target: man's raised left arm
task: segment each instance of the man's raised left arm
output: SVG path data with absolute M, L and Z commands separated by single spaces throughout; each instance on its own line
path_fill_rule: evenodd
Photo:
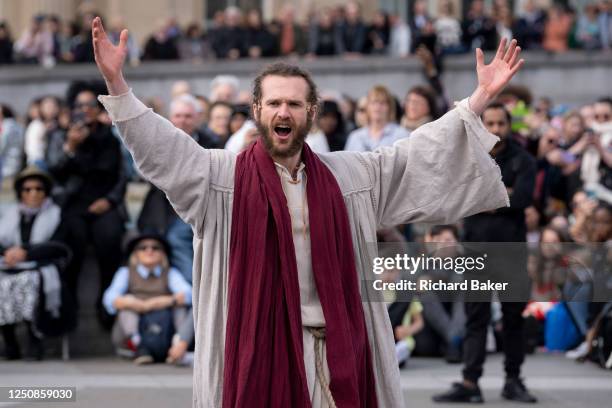
M 501 178 L 501 171 L 489 153 L 499 139 L 487 131 L 479 117 L 486 107 L 499 93 L 523 64 L 523 60 L 518 58 L 520 51 L 514 39 L 506 50 L 506 41 L 502 40 L 495 57 L 490 64 L 484 65 L 484 55 L 480 49 L 476 50 L 478 86 L 471 96 L 456 104 L 455 108 L 436 121 L 422 126 L 412 133 L 409 138 L 399 141 L 392 146 L 365 155 L 366 162 L 370 165 L 374 180 L 373 199 L 379 228 L 410 222 L 450 223 L 469 215 L 509 205 L 507 192 Z

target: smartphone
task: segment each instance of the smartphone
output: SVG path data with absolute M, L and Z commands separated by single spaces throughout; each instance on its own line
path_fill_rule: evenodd
M 73 111 L 71 115 L 71 126 L 75 126 L 80 127 L 85 126 L 86 122 L 86 116 L 84 112 L 80 111 Z

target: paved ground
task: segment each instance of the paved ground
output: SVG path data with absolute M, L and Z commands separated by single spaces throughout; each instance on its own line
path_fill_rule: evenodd
M 19 404 L 0 403 L 0 407 L 64 407 L 111 408 L 134 407 L 152 408 L 171 407 L 189 407 L 191 403 L 191 369 L 160 365 L 145 367 L 137 367 L 126 361 L 110 358 L 97 359 L 77 359 L 66 363 L 59 361 L 46 361 L 37 363 L 11 362 L 0 361 L 0 386 L 77 386 L 77 402 L 58 404 Z M 612 398 L 612 372 L 602 370 L 589 363 L 579 364 L 569 361 L 558 355 L 539 355 L 528 357 L 524 370 L 528 385 L 540 399 L 539 408 L 560 407 L 610 407 Z M 406 407 L 461 407 L 464 405 L 435 405 L 430 402 L 431 395 L 445 388 L 459 377 L 460 366 L 445 364 L 442 360 L 417 358 L 410 361 L 409 366 L 401 371 L 401 382 L 406 398 Z M 498 407 L 522 406 L 505 402 L 499 395 L 503 380 L 501 355 L 489 356 L 481 386 L 486 400 L 485 406 Z

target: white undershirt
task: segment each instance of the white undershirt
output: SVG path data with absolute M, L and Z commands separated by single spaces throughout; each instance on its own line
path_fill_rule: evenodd
M 276 169 L 280 177 L 282 187 L 286 197 L 289 213 L 291 217 L 293 239 L 296 257 L 300 293 L 302 326 L 325 327 L 325 321 L 312 270 L 310 235 L 308 212 L 308 206 L 306 196 L 306 180 L 305 165 L 301 162 L 298 168 L 296 180 L 291 177 L 291 173 L 281 164 L 275 163 Z

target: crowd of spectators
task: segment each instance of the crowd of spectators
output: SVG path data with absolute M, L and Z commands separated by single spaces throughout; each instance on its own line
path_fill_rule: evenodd
M 0 162 L 3 178 L 15 179 L 18 217 L 5 211 L 0 221 L 13 224 L 12 236 L 0 242 L 5 264 L 11 267 L 30 259 L 29 238 L 34 217 L 50 209 L 61 211 L 61 221 L 49 228 L 42 240 L 62 242 L 72 252 L 70 263 L 58 266 L 67 292 L 78 302 L 90 301 L 78 298 L 77 283 L 88 248 L 92 246 L 100 277 L 100 291 L 96 303 L 100 322 L 109 329 L 118 310 L 126 310 L 114 326 L 114 342 L 131 352 L 140 363 L 164 360 L 159 351 L 153 356 L 138 348 L 142 335 L 134 315 L 190 305 L 187 287 L 191 284 L 192 230 L 176 214 L 163 193 L 151 185 L 136 221 L 130 222 L 125 203 L 127 184 L 142 181 L 108 116 L 95 97 L 106 92 L 102 83 L 74 82 L 64 96 L 47 95 L 33 100 L 27 112 L 15 112 L 3 100 L 0 112 Z M 551 244 L 563 242 L 611 244 L 612 232 L 612 99 L 606 94 L 580 106 L 568 106 L 540 95 L 535 98 L 526 87 L 510 85 L 481 117 L 485 127 L 503 140 L 491 153 L 502 169 L 503 179 L 511 199 L 510 208 L 471 217 L 456 225 L 426 229 L 416 224 L 379 232 L 381 241 L 451 242 L 468 241 L 512 241 Z M 440 117 L 450 109 L 426 39 L 414 50 L 424 63 L 426 82 L 409 90 L 402 100 L 382 85 L 374 86 L 358 100 L 330 89 L 322 89 L 320 111 L 306 141 L 316 153 L 346 150 L 369 151 L 413 136 L 419 127 Z M 167 109 L 158 99 L 147 100 L 148 105 L 205 148 L 223 148 L 239 153 L 260 135 L 250 116 L 251 95 L 241 91 L 237 77 L 221 75 L 212 82 L 210 95 L 199 95 L 184 81 L 175 82 Z M 479 324 L 486 328 L 491 320 L 516 326 L 518 320 L 503 320 L 488 307 L 468 308 L 467 317 L 459 300 L 450 303 L 430 300 L 390 310 L 400 358 L 406 361 L 410 354 L 445 355 L 449 361 L 460 361 L 466 318 L 479 315 Z M 230 40 L 242 32 L 238 10 L 230 9 L 217 22 L 217 35 L 226 36 L 217 46 L 211 40 L 209 52 L 222 52 L 229 58 L 266 55 L 271 49 L 264 43 L 275 38 L 262 31 L 248 36 L 262 40 L 252 47 L 241 49 L 245 42 Z M 343 28 L 343 53 L 361 52 L 364 44 L 371 40 L 372 51 L 385 42 L 383 18 L 377 19 L 380 31 L 367 28 L 359 17 L 359 7 L 348 4 Z M 529 263 L 533 302 L 560 302 L 566 289 L 545 266 L 558 259 L 542 250 L 542 257 Z M 166 325 L 174 323 L 179 333 L 162 341 L 171 362 L 184 361 L 184 355 L 193 344 L 192 320 L 165 313 Z M 286 33 L 279 45 L 282 54 L 291 54 L 314 37 L 304 35 L 288 9 L 276 33 Z M 410 32 L 425 31 L 441 26 L 454 26 L 449 19 L 428 20 L 421 2 L 416 2 Z M 573 310 L 580 329 L 578 340 L 591 337 L 602 308 Z M 173 54 L 167 43 L 172 27 L 164 24 L 146 47 L 149 53 Z M 473 3 L 466 27 L 487 26 L 478 1 Z M 207 46 L 199 41 L 199 27 L 191 27 L 189 51 L 199 55 Z M 141 285 L 147 268 L 166 279 L 151 289 Z M 484 46 L 490 39 L 468 28 L 472 45 Z M 121 247 L 127 229 L 136 227 L 143 234 Z M 253 31 L 262 30 L 259 14 L 252 12 L 248 19 Z M 450 53 L 466 44 L 453 44 L 449 36 L 442 36 Z M 131 291 L 146 293 L 151 302 L 130 298 Z M 329 50 L 334 42 L 330 32 L 319 37 Z M 528 306 L 512 312 L 514 316 L 535 312 Z M 13 344 L 12 328 L 6 330 L 6 344 Z M 604 253 L 603 269 L 612 264 Z M 127 256 L 128 267 L 119 267 Z M 329 30 L 335 17 L 326 21 Z M 567 13 L 557 7 L 553 13 Z M 369 35 L 379 31 L 380 38 Z
M 459 18 L 450 0 L 439 0 L 436 15 L 429 15 L 427 1 L 415 0 L 406 22 L 398 15 L 379 10 L 366 20 L 358 3 L 352 2 L 337 7 L 326 7 L 310 12 L 305 21 L 298 21 L 293 6 L 285 5 L 274 20 L 264 21 L 259 10 L 242 11 L 234 6 L 216 13 L 210 25 L 205 29 L 200 22 L 195 21 L 182 28 L 174 18 L 160 19 L 149 37 L 140 42 L 131 35 L 128 39 L 128 59 L 133 66 L 144 60 L 178 60 L 198 62 L 204 60 L 296 56 L 306 57 L 376 55 L 405 56 L 416 51 L 420 45 L 426 46 L 436 55 L 467 53 L 478 47 L 493 51 L 501 38 L 516 38 L 523 49 L 563 52 L 569 49 L 608 50 L 612 47 L 612 1 L 606 0 L 590 3 L 579 10 L 569 7 L 566 2 L 554 3 L 546 10 L 538 8 L 534 0 L 523 0 L 518 14 L 513 13 L 507 0 L 496 0 L 489 10 L 483 0 L 472 0 L 463 18 Z M 0 64 L 23 63 L 36 63 L 49 67 L 59 63 L 93 62 L 90 28 L 94 13 L 87 11 L 73 21 L 63 21 L 55 15 L 35 15 L 27 29 L 18 35 L 11 33 L 11 22 L 0 20 Z M 112 18 L 108 23 L 110 37 L 117 43 L 125 24 L 121 18 Z

